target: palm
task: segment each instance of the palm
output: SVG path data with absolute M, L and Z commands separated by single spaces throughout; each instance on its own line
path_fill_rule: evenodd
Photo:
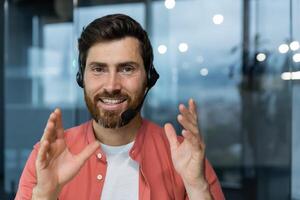
M 194 148 L 191 146 L 189 141 L 185 140 L 184 140 L 179 146 L 171 151 L 172 160 L 175 168 L 177 172 L 183 176 L 188 177 L 188 179 L 194 179 L 200 176 L 199 174 L 201 170 L 201 159 L 203 156 L 199 150 Z M 199 173 L 194 173 L 194 172 L 198 172 Z
M 61 114 L 59 110 L 57 110 L 50 115 L 44 134 L 41 140 L 41 145 L 39 150 L 37 159 L 36 163 L 37 175 L 37 183 L 40 190 L 44 191 L 44 193 L 50 193 L 54 192 L 58 193 L 62 187 L 76 175 L 88 157 L 95 151 L 99 144 L 95 143 L 91 144 L 85 148 L 82 152 L 77 155 L 72 154 L 67 147 L 64 137 L 64 130 L 62 126 L 61 118 Z
M 43 166 L 42 164 L 37 166 L 38 170 L 38 178 L 42 177 L 41 178 L 41 185 L 43 180 L 49 181 L 49 179 L 51 183 L 55 183 L 56 181 L 56 184 L 61 185 L 69 180 L 75 175 L 78 170 L 78 165 L 74 159 L 74 157 L 69 151 L 66 147 L 65 141 L 62 139 L 56 139 L 56 141 L 50 144 L 50 150 L 52 154 L 46 162 L 48 162 L 48 166 Z
M 183 141 L 181 143 L 177 140 L 177 136 L 174 127 L 170 124 L 165 124 L 165 132 L 169 141 L 170 145 L 171 155 L 173 163 L 175 169 L 181 176 L 185 180 L 191 183 L 193 183 L 204 178 L 203 172 L 204 158 L 205 152 L 204 150 L 205 146 L 200 136 L 199 131 L 197 120 L 196 106 L 194 102 L 190 100 L 188 109 L 182 105 L 178 106 L 181 113 L 178 117 L 178 121 L 184 128 L 182 133 L 183 137 Z

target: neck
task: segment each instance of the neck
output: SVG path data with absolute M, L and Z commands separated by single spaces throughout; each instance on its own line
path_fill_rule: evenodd
M 106 128 L 100 125 L 94 120 L 93 121 L 93 128 L 96 139 L 100 141 L 101 143 L 112 146 L 118 146 L 127 144 L 131 142 L 135 139 L 137 133 L 142 123 L 142 119 L 140 114 L 137 114 L 128 124 L 122 127 L 114 129 Z

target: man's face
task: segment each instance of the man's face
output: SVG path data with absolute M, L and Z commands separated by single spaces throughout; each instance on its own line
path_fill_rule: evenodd
M 106 128 L 117 128 L 124 125 L 121 118 L 121 114 L 129 108 L 135 109 L 140 103 L 144 95 L 146 84 L 146 73 L 140 51 L 139 41 L 132 37 L 124 37 L 126 38 L 116 40 L 97 43 L 90 48 L 87 55 L 85 71 L 84 72 L 84 93 L 87 106 L 93 118 L 102 126 Z

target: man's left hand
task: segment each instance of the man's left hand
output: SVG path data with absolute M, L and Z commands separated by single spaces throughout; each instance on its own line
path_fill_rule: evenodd
M 204 172 L 205 154 L 205 145 L 202 137 L 199 130 L 196 104 L 193 99 L 190 99 L 188 103 L 188 108 L 182 104 L 179 105 L 179 109 L 180 113 L 177 117 L 178 122 L 183 126 L 182 135 L 185 139 L 180 143 L 177 138 L 176 132 L 173 126 L 169 123 L 165 124 L 164 129 L 170 145 L 171 155 L 173 163 L 175 169 L 181 177 L 184 183 L 187 192 L 190 199 L 199 199 L 200 196 L 204 197 L 200 199 L 211 199 L 208 184 L 205 178 Z

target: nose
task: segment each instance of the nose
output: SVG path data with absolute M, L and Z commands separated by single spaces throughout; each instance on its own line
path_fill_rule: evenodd
M 111 93 L 118 90 L 121 90 L 121 82 L 120 78 L 117 73 L 113 72 L 107 74 L 107 77 L 105 81 L 105 89 L 106 91 Z

